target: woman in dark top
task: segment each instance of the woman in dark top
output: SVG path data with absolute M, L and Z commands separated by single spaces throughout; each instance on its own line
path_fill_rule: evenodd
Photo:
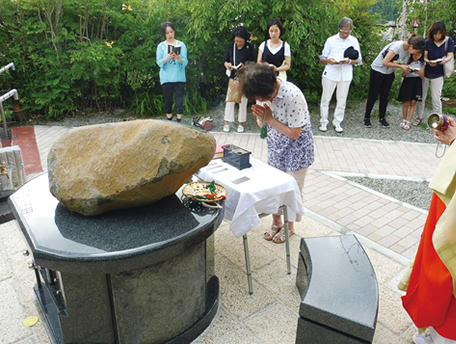
M 286 79 L 286 71 L 290 69 L 291 65 L 291 50 L 289 44 L 280 39 L 284 32 L 283 26 L 281 21 L 277 19 L 271 19 L 267 27 L 269 39 L 261 43 L 258 54 L 257 61 L 258 62 L 268 63 L 279 75 L 282 79 Z
M 425 43 L 424 61 L 426 62 L 425 73 L 422 82 L 422 100 L 417 107 L 417 118 L 413 125 L 417 126 L 422 122 L 425 103 L 429 87 L 431 87 L 432 107 L 433 111 L 442 115 L 442 109 L 441 96 L 444 79 L 443 65 L 449 61 L 450 61 L 454 53 L 454 42 L 452 38 L 447 36 L 447 31 L 443 21 L 438 21 L 432 24 L 428 32 L 428 38 Z
M 250 38 L 250 34 L 245 27 L 240 26 L 234 29 L 231 35 L 232 42 L 228 44 L 224 60 L 224 65 L 226 69 L 226 73 L 229 78 L 235 78 L 237 72 L 242 70 L 244 68 L 247 61 L 255 61 L 255 50 L 252 44 L 246 41 Z M 229 123 L 234 121 L 235 102 L 226 102 L 223 132 L 230 132 L 230 127 Z M 247 98 L 243 96 L 240 104 L 239 105 L 239 111 L 238 118 L 239 124 L 237 130 L 239 132 L 244 132 L 244 123 L 247 117 L 247 108 L 248 102 Z

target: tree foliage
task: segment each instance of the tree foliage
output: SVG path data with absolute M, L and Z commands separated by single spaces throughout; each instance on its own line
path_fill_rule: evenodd
M 381 23 L 385 23 L 389 21 L 395 22 L 401 13 L 399 9 L 401 5 L 402 7 L 402 2 L 399 3 L 397 0 L 378 0 L 371 8 L 372 12 L 378 15 Z
M 207 79 L 220 85 L 224 79 L 223 58 L 226 46 L 229 41 L 231 31 L 238 25 L 244 25 L 252 34 L 252 42 L 257 48 L 267 37 L 267 25 L 270 19 L 277 18 L 283 22 L 285 32 L 282 38 L 290 44 L 292 51 L 292 67 L 287 73 L 290 80 L 299 86 L 305 91 L 307 99 L 311 102 L 318 102 L 321 92 L 321 75 L 323 68 L 319 61 L 319 56 L 328 37 L 337 33 L 339 20 L 344 16 L 351 17 L 355 23 L 355 29 L 353 33 L 359 39 L 361 43 L 365 42 L 367 61 L 370 55 L 369 48 L 379 40 L 375 24 L 376 17 L 368 10 L 375 0 L 330 1 L 312 0 L 303 1 L 293 0 L 285 2 L 281 1 L 269 0 L 259 2 L 255 0 L 231 1 L 208 1 L 190 0 L 186 3 L 190 11 L 189 31 L 193 34 L 195 41 L 195 49 L 199 46 L 210 46 L 211 57 L 207 56 L 205 49 L 199 49 L 201 59 L 202 73 Z M 356 77 L 355 84 L 365 83 L 367 74 L 362 72 Z M 356 95 L 361 96 L 366 92 L 365 87 L 360 87 Z M 213 63 L 207 64 L 209 57 Z
M 409 20 L 407 21 L 409 32 L 415 32 L 427 39 L 429 27 L 436 21 L 440 20 L 444 22 L 447 30 L 447 35 L 451 37 L 456 41 L 456 1 L 434 0 L 430 1 L 432 2 L 424 3 L 419 2 L 415 3 L 408 2 Z M 456 77 L 454 76 L 448 79 L 444 79 L 444 85 L 442 91 L 443 96 L 455 99 L 456 97 Z M 416 29 L 413 24 L 417 24 Z
M 147 115 L 160 112 L 163 106 L 160 100 L 161 91 L 158 79 L 158 68 L 155 63 L 155 48 L 160 39 L 160 31 L 150 25 L 160 21 L 142 1 L 136 0 L 131 1 L 128 8 L 123 7 L 122 1 L 100 0 L 96 1 L 82 0 L 28 0 L 15 2 L 7 0 L 0 0 L 0 51 L 5 55 L 2 59 L 5 63 L 14 62 L 17 70 L 12 86 L 18 89 L 23 107 L 31 112 L 44 114 L 49 118 L 55 118 L 76 111 L 102 111 L 124 106 L 133 108 L 138 114 Z
M 119 107 L 127 108 L 139 115 L 151 116 L 163 114 L 163 97 L 158 75 L 159 69 L 155 62 L 156 46 L 162 39 L 160 26 L 163 21 L 172 21 L 176 28 L 176 38 L 186 43 L 188 51 L 187 81 L 184 114 L 205 111 L 208 101 L 223 98 L 227 87 L 223 59 L 231 32 L 237 25 L 244 25 L 252 35 L 251 41 L 257 48 L 267 37 L 267 22 L 273 18 L 278 18 L 284 23 L 285 33 L 282 38 L 290 44 L 292 51 L 292 67 L 287 73 L 290 80 L 302 88 L 309 102 L 318 104 L 321 92 L 321 74 L 324 66 L 319 62 L 319 56 L 328 37 L 337 33 L 338 21 L 344 16 L 352 18 L 355 26 L 352 34 L 360 41 L 364 65 L 355 69 L 354 78 L 349 97 L 358 99 L 366 97 L 370 63 L 384 44 L 376 25 L 380 18 L 371 11 L 376 0 L 298 0 L 282 1 L 272 0 L 256 1 L 188 0 L 183 2 L 166 0 L 132 0 L 128 3 L 124 0 L 0 0 L 0 47 L 2 66 L 13 61 L 18 71 L 1 76 L 2 89 L 14 87 L 19 91 L 21 103 L 26 110 L 52 118 L 83 111 L 104 111 Z M 453 2 L 446 2 L 444 13 L 448 27 L 454 24 L 454 18 L 449 18 L 448 12 L 456 13 Z M 426 22 L 431 21 L 430 16 L 423 18 L 415 16 Z M 443 0 L 435 0 L 430 4 L 443 3 Z

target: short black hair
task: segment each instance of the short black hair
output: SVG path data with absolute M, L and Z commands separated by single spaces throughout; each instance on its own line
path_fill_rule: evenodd
M 231 40 L 232 40 L 236 37 L 240 37 L 246 40 L 246 41 L 250 39 L 250 34 L 244 26 L 237 26 L 232 32 L 231 36 Z
M 284 34 L 284 30 L 282 22 L 278 19 L 275 18 L 270 20 L 267 27 L 268 35 L 269 37 L 269 31 L 270 27 L 275 25 L 279 28 L 280 32 L 280 36 L 282 36 Z
M 241 86 L 243 93 L 248 100 L 253 100 L 259 98 L 267 98 L 274 93 L 277 82 L 277 77 L 276 73 L 272 67 L 265 63 L 255 63 L 251 62 L 246 64 L 246 66 L 240 74 L 240 80 Z
M 170 22 L 163 22 L 161 26 L 162 33 L 163 37 L 167 38 L 166 37 L 166 30 L 168 27 L 173 28 L 171 29 L 175 32 L 176 31 L 174 25 Z

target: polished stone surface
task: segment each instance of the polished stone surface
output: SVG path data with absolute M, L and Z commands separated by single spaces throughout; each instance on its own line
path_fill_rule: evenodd
M 154 204 L 137 208 L 122 210 L 90 218 L 68 211 L 49 191 L 47 174 L 42 174 L 32 180 L 18 190 L 9 200 L 12 210 L 18 221 L 32 251 L 37 265 L 60 271 L 71 271 L 75 268 L 85 270 L 97 269 L 107 272 L 119 272 L 157 263 L 185 251 L 188 246 L 203 241 L 216 230 L 223 218 L 220 210 L 200 207 L 196 210 L 189 210 L 181 201 L 179 192 Z
M 70 212 L 49 193 L 47 174 L 42 174 L 29 182 L 10 197 L 10 202 L 29 247 L 34 260 L 37 282 L 34 289 L 52 337 L 58 343 L 160 343 L 164 342 L 187 343 L 199 336 L 209 325 L 216 314 L 219 302 L 219 280 L 214 274 L 214 233 L 223 218 L 223 209 L 211 209 L 200 206 L 189 205 L 178 193 L 150 206 L 124 210 L 91 218 Z
M 298 323 L 297 343 L 330 343 L 353 343 L 372 342 L 376 327 L 378 308 L 378 288 L 375 273 L 369 260 L 364 250 L 354 235 L 345 235 L 330 237 L 301 239 L 301 250 L 296 281 L 302 301 L 299 310 L 300 317 Z

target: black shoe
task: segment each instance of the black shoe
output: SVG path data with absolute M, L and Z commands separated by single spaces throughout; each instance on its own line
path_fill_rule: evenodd
M 369 118 L 365 118 L 364 121 L 364 126 L 367 128 L 372 128 L 372 126 Z
M 383 118 L 381 119 L 379 120 L 381 121 L 379 121 L 383 128 L 389 128 L 390 126 L 388 122 Z

